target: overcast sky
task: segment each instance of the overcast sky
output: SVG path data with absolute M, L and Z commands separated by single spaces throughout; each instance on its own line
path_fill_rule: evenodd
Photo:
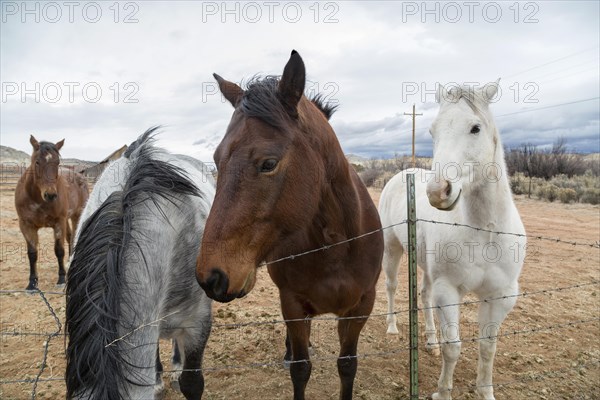
M 505 145 L 514 146 L 527 142 L 546 146 L 563 136 L 570 148 L 582 152 L 599 152 L 599 1 L 507 2 L 366 2 L 197 2 L 193 1 L 81 2 L 2 2 L 0 62 L 2 87 L 0 143 L 30 153 L 29 134 L 33 134 L 40 140 L 56 141 L 66 138 L 62 156 L 98 161 L 154 124 L 166 126 L 158 143 L 171 150 L 212 162 L 212 154 L 224 133 L 233 109 L 216 92 L 212 72 L 239 83 L 259 74 L 281 74 L 292 48 L 298 50 L 305 62 L 308 74 L 307 93 L 321 92 L 340 107 L 331 122 L 345 152 L 370 158 L 410 153 L 411 118 L 402 114 L 410 111 L 413 103 L 423 116 L 417 117 L 417 153 L 426 155 L 432 150 L 428 129 L 438 110 L 433 95 L 436 83 L 492 82 L 501 77 L 501 95 L 492 108 Z

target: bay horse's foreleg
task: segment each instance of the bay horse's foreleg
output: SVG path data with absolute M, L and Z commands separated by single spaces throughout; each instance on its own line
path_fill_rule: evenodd
M 403 252 L 401 245 L 390 242 L 396 238 L 389 237 L 391 238 L 386 237 L 386 245 L 383 257 L 383 267 L 386 277 L 386 290 L 388 305 L 388 309 L 387 322 L 388 326 L 387 331 L 388 334 L 398 334 L 396 313 L 394 313 L 395 295 L 398 283 L 398 273 L 399 263 Z M 393 236 L 393 231 L 388 234 Z
M 67 219 L 66 226 L 66 240 L 68 245 L 69 257 L 72 253 L 72 230 L 68 220 Z
M 512 297 L 511 298 L 481 303 L 479 307 L 479 318 L 478 316 L 480 338 L 489 338 L 479 340 L 479 355 L 476 385 L 477 387 L 476 391 L 481 399 L 488 400 L 494 400 L 492 381 L 493 367 L 494 359 L 496 351 L 497 337 L 501 324 L 516 302 L 516 298 Z M 500 297 L 504 295 L 511 295 L 516 294 L 516 290 L 493 297 Z
M 309 353 L 310 320 L 302 320 L 307 317 L 302 307 L 292 296 L 285 296 L 280 292 L 281 305 L 283 317 L 286 320 L 287 332 L 292 355 L 292 359 L 290 363 L 290 374 L 293 384 L 294 400 L 304 400 L 306 386 L 310 377 L 312 366 Z
M 338 371 L 341 382 L 340 400 L 348 400 L 352 399 L 353 391 L 353 386 L 358 364 L 357 356 L 357 348 L 359 336 L 372 310 L 375 299 L 375 288 L 372 288 L 369 292 L 365 293 L 361 301 L 357 307 L 342 317 L 365 317 L 359 318 L 341 319 L 338 323 L 338 333 L 341 347 L 337 363 L 338 367 Z
M 55 243 L 54 247 L 55 255 L 58 261 L 58 278 L 57 285 L 62 287 L 65 283 L 65 276 L 64 257 L 65 253 L 64 248 L 64 242 L 68 224 L 66 217 L 53 227 Z
M 184 356 L 183 371 L 179 379 L 180 390 L 187 400 L 197 400 L 201 399 L 204 389 L 204 379 L 202 371 L 202 363 L 205 347 L 210 334 L 212 324 L 210 319 L 201 322 L 199 327 L 200 331 L 194 343 L 186 343 L 182 340 L 177 340 L 177 347 L 179 347 L 179 351 L 183 351 Z
M 450 400 L 453 386 L 453 375 L 461 350 L 459 322 L 460 311 L 458 306 L 445 306 L 449 304 L 457 304 L 462 300 L 455 287 L 445 283 L 441 283 L 434 286 L 434 305 L 436 308 L 440 325 L 442 358 L 442 369 L 438 383 L 438 392 L 432 395 L 432 400 Z
M 82 214 L 78 212 L 78 213 L 73 214 L 70 220 L 71 220 L 71 228 L 70 235 L 71 236 L 66 239 L 69 241 L 69 256 L 70 254 L 71 256 L 72 252 L 73 241 L 77 232 L 79 222 L 81 215 Z
M 27 225 L 20 221 L 20 228 L 23 235 L 26 241 L 27 250 L 27 254 L 29 262 L 30 268 L 29 282 L 26 288 L 27 291 L 35 291 L 38 287 L 37 265 L 38 251 L 37 253 L 38 244 L 38 232 L 37 228 Z
M 308 349 L 309 341 L 309 322 L 299 321 L 287 322 L 287 327 L 290 338 L 290 344 L 292 352 L 292 359 L 290 363 L 290 375 L 292 380 L 294 393 L 294 400 L 305 400 L 305 389 L 311 374 L 312 366 Z
M 284 355 L 284 360 L 283 362 L 285 370 L 290 368 L 291 361 L 292 359 L 292 352 L 290 343 L 289 334 L 286 327 L 286 337 L 285 341 L 286 351 Z M 310 356 L 314 355 L 314 351 L 311 343 L 309 339 L 309 354 Z M 309 330 L 308 334 L 310 338 L 310 322 L 309 324 Z
M 428 271 L 423 271 L 423 275 L 421 285 L 421 296 L 423 307 L 423 311 L 425 322 L 425 334 L 427 342 L 426 345 L 426 350 L 437 356 L 441 355 L 440 354 L 439 344 L 437 339 L 435 323 L 433 313 L 431 289 L 431 279 L 427 272 Z

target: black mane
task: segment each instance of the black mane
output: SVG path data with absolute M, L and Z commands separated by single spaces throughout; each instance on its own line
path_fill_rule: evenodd
M 200 196 L 199 188 L 187 178 L 185 171 L 153 156 L 156 150 L 151 144 L 152 134 L 158 128 L 150 128 L 132 145 L 133 149 L 127 155 L 132 161 L 132 168 L 123 190 L 113 192 L 108 198 L 83 224 L 67 276 L 66 297 L 66 331 L 69 339 L 66 354 L 67 358 L 66 381 L 68 399 L 81 395 L 91 399 L 114 399 L 127 398 L 125 391 L 126 375 L 135 376 L 134 366 L 125 362 L 121 342 L 110 344 L 118 339 L 118 326 L 123 323 L 119 314 L 120 309 L 131 306 L 124 276 L 127 248 L 141 245 L 132 241 L 132 234 L 135 210 L 144 202 L 155 202 L 159 197 L 172 202 L 180 195 Z
M 276 128 L 282 129 L 286 124 L 290 118 L 278 96 L 278 91 L 279 77 L 270 75 L 263 78 L 257 77 L 251 79 L 248 83 L 241 102 L 240 108 L 243 113 L 249 117 L 255 117 Z M 323 114 L 329 120 L 336 110 L 337 106 L 326 103 L 324 96 L 318 93 L 317 95 L 309 99 Z
M 161 126 L 155 126 L 150 128 L 139 137 L 133 142 L 129 145 L 123 156 L 130 159 L 131 154 L 136 150 L 143 144 L 150 144 L 153 140 L 154 136 L 160 127 Z
M 313 97 L 309 99 L 325 116 L 329 121 L 332 116 L 337 110 L 338 106 L 327 102 L 324 95 L 318 93 Z

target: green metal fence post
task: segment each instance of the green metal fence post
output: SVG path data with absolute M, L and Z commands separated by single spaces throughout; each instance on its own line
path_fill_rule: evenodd
M 414 174 L 407 174 L 407 178 L 408 232 L 408 273 L 409 277 L 408 281 L 409 287 L 409 323 L 410 335 L 409 339 L 410 349 L 410 399 L 415 400 L 419 398 L 418 381 L 418 308 L 417 297 L 418 293 L 417 286 L 417 249 L 416 226 L 417 219 L 416 214 L 415 187 Z

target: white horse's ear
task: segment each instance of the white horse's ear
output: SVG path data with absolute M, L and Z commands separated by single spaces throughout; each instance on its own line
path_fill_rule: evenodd
M 498 93 L 500 78 L 499 78 L 494 82 L 492 82 L 487 84 L 483 86 L 482 93 L 483 97 L 488 104 L 492 102 L 491 101 L 496 95 Z
M 437 89 L 436 92 L 436 102 L 441 104 L 444 100 L 448 98 L 448 93 L 445 88 L 442 84 L 438 83 Z

